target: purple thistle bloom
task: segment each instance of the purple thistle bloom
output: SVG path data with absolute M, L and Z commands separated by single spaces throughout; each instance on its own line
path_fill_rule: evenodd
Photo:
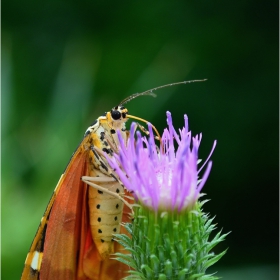
M 155 144 L 152 126 L 148 122 L 148 127 L 150 135 L 149 139 L 142 137 L 139 131 L 136 132 L 137 138 L 135 143 L 134 135 L 136 128 L 136 124 L 132 123 L 130 131 L 130 137 L 126 146 L 119 132 L 118 135 L 120 143 L 119 154 L 112 159 L 108 159 L 109 163 L 116 171 L 120 179 L 128 190 L 133 192 L 134 197 L 142 204 L 155 210 L 172 210 L 181 211 L 193 206 L 199 197 L 200 192 L 208 177 L 211 169 L 212 163 L 209 159 L 216 145 L 216 140 L 214 143 L 211 151 L 207 159 L 198 171 L 198 150 L 202 138 L 202 134 L 192 137 L 190 131 L 188 131 L 188 118 L 184 114 L 185 126 L 180 130 L 178 135 L 173 126 L 172 122 L 171 113 L 167 111 L 167 120 L 168 128 L 165 129 L 161 139 L 162 145 L 159 149 Z M 206 163 L 207 165 L 206 169 L 200 180 L 198 180 L 198 175 Z M 178 147 L 176 151 L 173 140 Z

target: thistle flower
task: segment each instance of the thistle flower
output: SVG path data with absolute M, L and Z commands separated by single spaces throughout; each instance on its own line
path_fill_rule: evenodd
M 202 136 L 201 134 L 191 138 L 191 132 L 188 132 L 188 119 L 186 115 L 184 116 L 185 126 L 179 131 L 180 135 L 177 134 L 172 123 L 171 113 L 167 111 L 167 119 L 168 129 L 165 129 L 161 140 L 163 145 L 159 150 L 155 143 L 152 126 L 148 123 L 150 138 L 142 138 L 139 131 L 136 132 L 137 136 L 136 145 L 134 139 L 134 134 L 136 127 L 135 123 L 131 124 L 130 134 L 130 138 L 126 147 L 122 138 L 119 136 L 120 144 L 120 154 L 116 156 L 119 162 L 111 162 L 112 166 L 116 169 L 119 176 L 124 185 L 129 191 L 133 191 L 135 197 L 144 205 L 157 211 L 169 209 L 180 212 L 185 209 L 194 205 L 198 198 L 201 190 L 205 183 L 209 175 L 213 163 L 208 161 L 216 145 L 216 140 L 208 158 L 200 169 L 197 169 L 198 157 L 198 151 Z M 199 181 L 198 178 L 201 169 L 208 163 L 206 170 Z M 175 145 L 179 145 L 176 152 Z
M 209 175 L 212 165 L 210 158 L 216 145 L 216 140 L 208 157 L 198 170 L 198 151 L 202 137 L 201 134 L 193 137 L 188 129 L 188 120 L 186 115 L 184 116 L 185 124 L 178 134 L 173 126 L 170 112 L 167 112 L 167 122 L 168 126 L 163 133 L 160 147 L 156 146 L 152 126 L 148 124 L 150 139 L 141 136 L 140 132 L 136 132 L 136 142 L 134 138 L 136 127 L 135 122 L 131 125 L 129 142 L 125 144 L 120 134 L 118 136 L 120 143 L 119 154 L 108 160 L 111 167 L 115 169 L 118 176 L 126 188 L 133 193 L 137 205 L 134 209 L 133 222 L 123 225 L 130 235 L 116 234 L 117 241 L 132 255 L 117 253 L 115 258 L 133 268 L 126 279 L 219 279 L 214 276 L 206 274 L 206 269 L 220 259 L 226 251 L 216 255 L 211 251 L 219 242 L 223 241 L 226 235 L 219 232 L 210 242 L 209 235 L 215 228 L 209 216 L 202 211 L 202 206 L 206 201 L 198 201 L 202 189 Z M 206 164 L 206 169 L 200 180 L 198 176 Z

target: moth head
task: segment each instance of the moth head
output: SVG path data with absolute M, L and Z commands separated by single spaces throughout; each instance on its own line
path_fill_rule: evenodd
M 125 122 L 129 119 L 127 118 L 128 110 L 123 106 L 117 106 L 111 109 L 113 110 L 110 111 L 110 115 L 112 119 L 112 121 L 121 122 Z

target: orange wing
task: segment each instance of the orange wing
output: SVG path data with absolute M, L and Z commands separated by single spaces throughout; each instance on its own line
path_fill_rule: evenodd
M 68 207 L 66 202 L 67 198 L 69 200 L 78 207 L 79 194 L 78 196 L 73 196 L 71 192 L 81 194 L 85 189 L 81 186 L 80 177 L 81 175 L 86 174 L 87 164 L 87 152 L 83 149 L 84 139 L 76 151 L 73 155 L 64 173 L 61 177 L 47 207 L 36 234 L 26 259 L 24 268 L 21 279 L 24 280 L 31 279 L 29 280 L 45 279 L 41 272 L 41 264 L 44 265 L 45 261 L 45 256 L 47 260 L 50 257 L 45 252 L 46 245 L 53 247 L 52 251 L 57 254 L 56 250 L 58 249 L 57 245 L 60 246 L 53 238 L 49 241 L 47 236 L 56 236 L 56 234 L 62 236 L 63 232 L 57 231 L 56 227 L 61 229 L 61 224 L 65 223 L 65 217 L 67 220 Z M 58 213 L 56 209 L 60 203 L 60 200 L 63 205 L 64 209 L 62 213 Z M 70 214 L 74 208 L 68 210 Z M 61 265 L 57 262 L 57 266 L 61 267 Z
M 109 259 L 102 261 L 92 239 L 89 224 L 88 204 L 87 194 L 88 186 L 81 181 L 81 176 L 87 176 L 89 167 L 88 158 L 88 152 L 84 150 L 84 140 L 79 147 L 78 147 L 60 180 L 54 193 L 50 201 L 33 242 L 25 263 L 21 280 L 34 280 L 38 279 L 45 280 L 53 279 L 64 280 L 84 280 L 88 279 L 97 280 L 110 280 L 121 279 L 126 276 L 127 266 L 113 259 Z M 123 223 L 129 220 L 130 209 L 125 206 L 123 217 Z M 115 252 L 122 250 L 120 245 L 115 242 Z
M 83 228 L 87 227 L 88 221 L 83 217 L 86 212 L 87 207 L 85 199 L 87 191 L 87 186 L 81 180 L 81 176 L 88 174 L 87 167 L 87 152 L 78 153 L 78 154 L 67 169 L 67 172 L 54 202 L 50 215 L 46 233 L 40 276 L 40 280 L 53 279 L 76 279 L 77 267 L 77 258 L 80 259 L 80 247 L 85 237 L 81 235 L 84 233 Z

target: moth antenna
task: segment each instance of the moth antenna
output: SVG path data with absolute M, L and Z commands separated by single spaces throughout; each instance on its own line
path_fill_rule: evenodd
M 147 95 L 151 96 L 156 97 L 156 95 L 153 91 L 167 87 L 183 84 L 191 83 L 196 82 L 202 82 L 207 80 L 208 79 L 203 79 L 201 80 L 195 80 L 185 81 L 174 83 L 172 83 L 164 85 L 151 89 L 148 90 L 141 93 L 137 93 L 133 94 L 126 98 L 122 101 L 120 102 L 119 106 L 123 105 L 127 103 L 133 99 L 139 96 Z

